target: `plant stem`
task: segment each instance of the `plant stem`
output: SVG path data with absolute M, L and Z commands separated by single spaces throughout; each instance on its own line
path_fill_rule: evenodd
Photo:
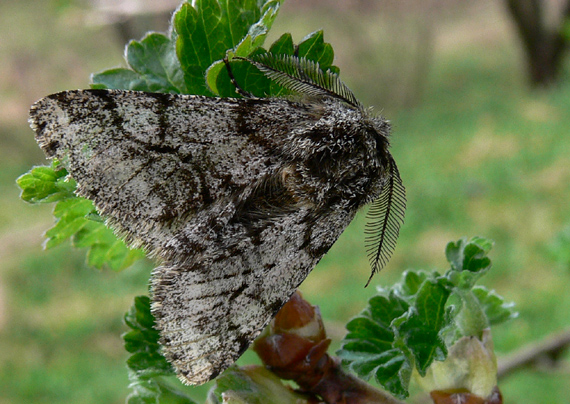
M 404 404 L 403 402 L 376 388 L 356 377 L 351 374 L 347 373 L 340 367 L 338 359 L 333 358 L 329 356 L 328 358 L 332 364 L 316 386 L 301 386 L 303 389 L 308 387 L 310 392 L 319 395 L 328 404 Z

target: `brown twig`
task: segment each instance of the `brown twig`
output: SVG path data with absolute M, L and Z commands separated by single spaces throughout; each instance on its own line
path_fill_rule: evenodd
M 509 356 L 499 361 L 498 368 L 498 377 L 499 379 L 517 370 L 531 366 L 541 362 L 546 358 L 551 362 L 557 361 L 566 349 L 570 349 L 570 328 L 564 331 L 548 337 L 544 340 L 522 348 Z
M 322 378 L 318 384 L 311 387 L 311 392 L 318 395 L 324 399 L 326 403 L 351 404 L 405 404 L 384 392 L 375 388 L 351 374 L 345 372 L 340 366 L 338 360 L 329 356 L 329 358 L 334 364 Z

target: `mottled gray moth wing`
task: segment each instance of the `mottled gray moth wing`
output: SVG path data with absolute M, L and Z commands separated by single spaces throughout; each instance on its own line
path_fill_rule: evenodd
M 154 312 L 160 332 L 165 356 L 175 367 L 181 380 L 190 384 L 201 384 L 213 378 L 228 367 L 244 352 L 301 283 L 353 218 L 354 212 L 343 210 L 319 212 L 312 206 L 303 207 L 292 201 L 281 200 L 280 189 L 274 189 L 275 195 L 264 194 L 266 198 L 276 196 L 275 204 L 279 200 L 279 208 L 264 203 L 245 215 L 234 215 L 240 208 L 233 202 L 218 204 L 207 211 L 201 212 L 171 244 L 177 250 L 190 257 L 168 262 L 156 269 L 153 279 Z M 219 230 L 215 234 L 206 222 Z
M 219 199 L 228 198 L 240 189 L 269 173 L 276 172 L 282 163 L 266 146 L 255 141 L 256 136 L 263 136 L 263 130 L 258 135 L 242 131 L 243 116 L 268 103 L 261 100 L 256 101 L 111 90 L 78 90 L 51 95 L 37 102 L 30 111 L 30 121 L 39 144 L 48 157 L 56 157 L 62 161 L 78 184 L 78 194 L 94 201 L 97 208 L 132 245 L 143 245 L 151 252 L 158 250 L 190 217 Z M 299 110 L 292 118 L 305 119 L 303 111 Z M 276 127 L 285 123 L 277 118 L 274 122 Z M 284 131 L 292 127 L 288 122 Z

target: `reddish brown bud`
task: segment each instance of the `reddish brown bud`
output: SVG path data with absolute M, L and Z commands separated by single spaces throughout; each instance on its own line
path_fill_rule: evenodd
M 282 378 L 296 381 L 299 385 L 308 387 L 318 383 L 323 373 L 330 367 L 329 363 L 330 359 L 326 353 L 330 342 L 326 336 L 319 309 L 311 305 L 302 298 L 299 292 L 296 292 L 280 311 L 265 332 L 255 341 L 253 348 L 265 365 Z
M 291 333 L 315 342 L 318 342 L 326 338 L 326 335 L 319 308 L 311 305 L 303 299 L 300 292 L 296 292 L 277 314 L 270 325 L 272 334 L 287 333 Z
M 302 299 L 301 295 L 297 292 L 281 310 L 263 333 L 253 344 L 253 349 L 271 371 L 281 378 L 295 381 L 302 391 L 313 396 L 316 402 L 351 404 L 369 403 L 370 402 L 391 404 L 400 402 L 380 391 L 373 388 L 356 377 L 346 373 L 340 368 L 339 361 L 326 354 L 331 341 L 326 336 L 319 309 Z

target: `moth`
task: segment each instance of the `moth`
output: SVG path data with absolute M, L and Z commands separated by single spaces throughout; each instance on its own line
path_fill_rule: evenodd
M 264 55 L 247 60 L 277 83 L 293 92 L 294 96 L 274 98 L 225 98 L 115 90 L 88 90 L 66 91 L 45 97 L 32 106 L 29 121 L 46 156 L 60 160 L 78 184 L 76 194 L 91 199 L 108 224 L 133 247 L 143 247 L 163 263 L 151 273 L 152 310 L 165 355 L 184 384 L 202 384 L 217 376 L 243 353 L 330 248 L 361 207 L 372 202 L 366 240 L 373 275 L 385 265 L 394 248 L 405 211 L 405 191 L 395 162 L 389 151 L 389 122 L 364 108 L 336 73 L 322 71 L 315 62 L 290 56 Z

